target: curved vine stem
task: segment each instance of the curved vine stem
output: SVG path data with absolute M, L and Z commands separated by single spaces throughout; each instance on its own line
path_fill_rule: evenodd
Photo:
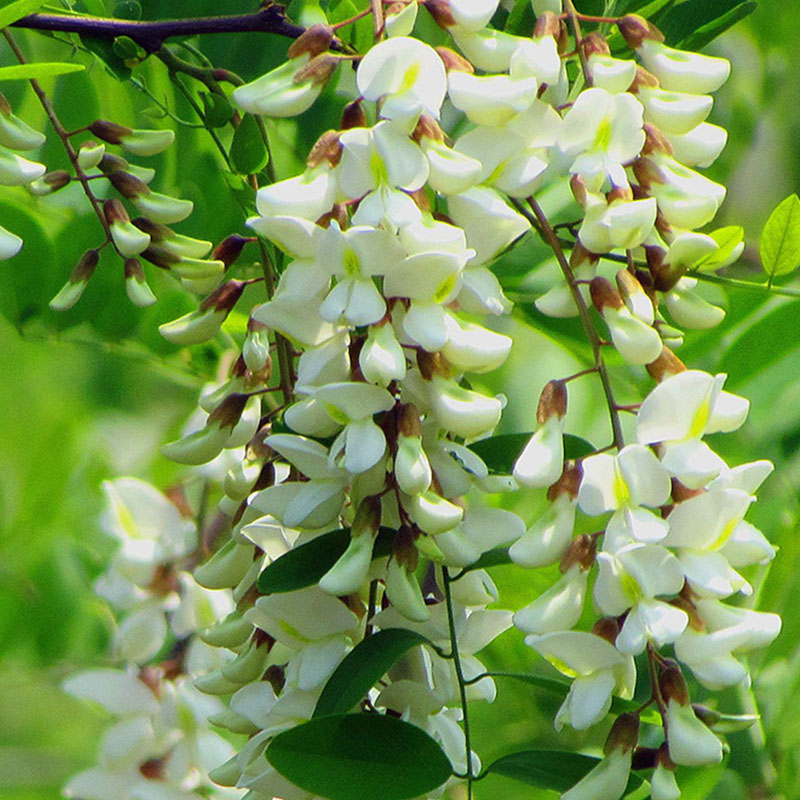
M 472 784 L 475 777 L 472 772 L 472 761 L 471 740 L 466 691 L 466 684 L 461 663 L 455 627 L 455 619 L 450 585 L 452 581 L 447 567 L 443 566 L 442 571 L 450 641 L 450 654 L 452 658 L 459 688 L 460 701 L 462 710 L 465 741 L 466 763 L 466 773 L 465 777 L 467 782 L 467 800 L 472 800 Z
M 588 308 L 575 278 L 574 274 L 556 233 L 538 202 L 532 196 L 526 199 L 530 210 L 517 200 L 513 203 L 520 212 L 541 234 L 554 253 L 578 311 L 584 331 L 591 347 L 594 359 L 594 366 L 600 378 L 608 409 L 611 425 L 614 445 L 621 450 L 624 446 L 624 438 L 619 415 L 619 407 L 614 395 L 606 365 L 601 352 L 601 342 L 590 317 Z

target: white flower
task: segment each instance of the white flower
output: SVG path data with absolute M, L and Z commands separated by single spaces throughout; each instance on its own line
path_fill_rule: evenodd
M 570 630 L 579 621 L 583 608 L 587 589 L 588 571 L 576 563 L 571 566 L 557 583 L 538 597 L 535 601 L 514 614 L 513 621 L 515 626 L 526 633 L 541 634 Z
M 529 108 L 535 102 L 538 85 L 535 77 L 530 77 L 516 80 L 506 75 L 477 76 L 461 71 L 451 71 L 448 76 L 448 93 L 451 101 L 455 107 L 464 112 L 471 121 L 481 125 L 500 126 L 512 119 L 512 117 Z
M 558 145 L 563 154 L 573 160 L 569 171 L 581 176 L 591 191 L 599 191 L 608 179 L 614 186 L 627 187 L 628 181 L 623 166 L 636 158 L 645 142 L 645 135 L 643 129 L 643 107 L 636 98 L 628 93 L 613 95 L 601 88 L 591 88 L 581 93 L 567 113 L 559 136 Z
M 701 766 L 720 762 L 723 756 L 722 745 L 719 739 L 704 723 L 699 720 L 690 704 L 682 705 L 677 699 L 671 698 L 668 703 L 665 718 L 665 724 L 670 758 L 676 764 L 688 766 Z
M 485 27 L 491 19 L 497 8 L 500 0 L 450 0 L 449 5 L 450 12 L 456 24 L 469 31 L 475 31 Z
M 670 91 L 688 92 L 698 94 L 703 94 L 715 91 L 726 81 L 730 73 L 730 63 L 727 59 L 670 48 L 661 42 L 645 38 L 636 52 L 642 60 L 646 68 L 657 77 L 661 86 Z
M 442 60 L 433 48 L 418 40 L 401 36 L 395 36 L 372 47 L 359 64 L 356 79 L 359 91 L 365 99 L 376 101 L 383 99 L 379 114 L 382 118 L 394 120 L 410 132 L 421 112 L 437 118 L 447 89 L 447 78 Z

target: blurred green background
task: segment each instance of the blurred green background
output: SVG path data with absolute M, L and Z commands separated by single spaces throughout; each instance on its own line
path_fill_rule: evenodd
M 125 298 L 121 264 L 106 253 L 83 299 L 73 310 L 57 315 L 47 307 L 83 250 L 101 241 L 97 219 L 87 213 L 80 191 L 73 185 L 47 201 L 34 201 L 22 189 L 0 191 L 0 223 L 24 237 L 24 250 L 0 268 L 0 796 L 9 800 L 55 798 L 68 775 L 93 763 L 103 715 L 61 694 L 58 683 L 70 672 L 104 658 L 111 623 L 106 609 L 91 593 L 91 581 L 101 570 L 111 545 L 98 528 L 103 478 L 129 473 L 165 486 L 180 473 L 157 454 L 157 445 L 175 433 L 192 410 L 199 387 L 212 376 L 219 350 L 214 344 L 187 355 L 158 337 L 157 326 L 191 308 L 193 302 L 162 272 L 149 268 L 148 276 L 160 302 L 148 310 L 135 309 Z M 750 575 L 757 588 L 752 604 L 784 615 L 784 632 L 770 649 L 753 657 L 754 692 L 725 692 L 718 702 L 727 711 L 760 709 L 764 725 L 730 737 L 732 753 L 718 786 L 709 788 L 720 775 L 685 771 L 680 780 L 686 798 L 800 798 L 800 718 L 792 704 L 800 679 L 800 615 L 793 614 L 793 597 L 799 597 L 797 525 L 800 478 L 800 342 L 797 301 L 744 290 L 728 295 L 728 317 L 717 332 L 689 334 L 680 355 L 692 366 L 729 373 L 728 389 L 750 397 L 753 411 L 744 429 L 712 443 L 732 464 L 767 456 L 777 465 L 749 516 L 781 550 L 772 567 Z M 756 12 L 709 48 L 733 61 L 733 77 L 718 94 L 712 120 L 730 130 L 729 146 L 709 174 L 730 188 L 718 224 L 744 224 L 749 249 L 735 271 L 744 277 L 757 271 L 757 236 L 771 208 L 800 185 L 800 75 L 797 44 L 800 39 L 800 5 L 763 0 Z M 99 62 L 61 42 L 38 35 L 14 33 L 30 60 L 81 60 L 90 70 L 44 82 L 68 130 L 82 127 L 99 116 L 139 127 L 167 126 L 152 97 L 189 121 L 197 120 L 153 58 L 133 70 L 138 86 L 122 86 Z M 244 213 L 234 198 L 217 153 L 204 130 L 179 125 L 177 146 L 146 163 L 157 168 L 156 189 L 194 200 L 195 212 L 178 230 L 216 242 L 243 227 Z M 474 745 L 485 763 L 514 749 L 596 746 L 606 731 L 555 734 L 551 722 L 557 703 L 531 687 L 505 681 L 494 706 L 473 706 Z M 536 332 L 523 321 L 506 322 L 520 341 L 499 383 L 512 400 L 503 430 L 529 430 L 539 390 L 547 379 L 565 374 L 573 360 L 569 326 Z M 211 61 L 253 79 L 284 58 L 287 41 L 267 35 L 208 36 L 199 44 Z M 335 103 L 324 101 L 299 119 L 268 124 L 279 178 L 292 174 L 318 133 L 336 124 Z M 52 170 L 67 164 L 29 87 L 16 83 L 2 86 L 20 116 L 50 134 L 40 157 Z M 517 632 L 508 632 L 487 650 L 486 662 L 496 669 L 547 672 Z M 142 0 L 144 18 L 250 11 L 250 0 L 198 0 L 180 7 L 168 0 Z M 500 567 L 494 574 L 508 607 L 524 606 L 552 576 Z M 583 389 L 571 399 L 570 426 L 576 432 L 594 431 L 600 444 L 605 424 L 596 394 Z M 515 800 L 553 796 L 494 776 L 478 785 L 477 797 Z M 633 372 L 618 366 L 614 378 L 633 387 L 646 385 Z M 89 0 L 78 7 L 109 14 L 117 3 Z M 525 259 L 512 255 L 499 271 L 513 277 Z M 11 51 L 0 41 L 0 64 L 12 63 Z M 261 299 L 254 288 L 250 306 Z

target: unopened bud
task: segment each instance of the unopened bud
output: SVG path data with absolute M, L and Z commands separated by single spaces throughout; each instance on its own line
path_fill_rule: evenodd
M 573 499 L 577 498 L 579 488 L 583 473 L 582 465 L 580 461 L 567 461 L 561 475 L 556 482 L 549 486 L 546 494 L 548 501 L 552 502 L 562 495 L 566 494 Z
M 107 120 L 96 120 L 87 127 L 89 131 L 103 141 L 111 144 L 120 145 L 124 136 L 129 136 L 133 133 L 133 129 Z
M 581 570 L 585 572 L 589 570 L 594 564 L 596 559 L 597 541 L 595 537 L 587 534 L 583 534 L 574 538 L 571 542 L 560 563 L 560 571 L 564 573 L 568 572 L 570 568 L 577 564 L 580 565 Z
M 240 419 L 249 399 L 249 395 L 242 393 L 234 393 L 227 396 L 209 415 L 207 425 L 215 425 L 221 429 L 229 428 L 232 430 L 236 426 Z
M 367 118 L 361 100 L 357 99 L 347 104 L 342 113 L 340 125 L 340 130 L 346 130 L 358 127 L 367 127 Z
M 457 23 L 451 14 L 449 0 L 422 0 L 422 3 L 435 21 L 441 28 L 446 29 L 455 25 Z
M 475 70 L 474 66 L 464 57 L 449 48 L 442 46 L 436 46 L 436 50 L 443 62 L 445 69 L 448 73 L 452 71 L 461 72 L 465 72 L 473 74 Z
M 545 11 L 537 17 L 532 34 L 534 39 L 550 36 L 558 41 L 561 37 L 564 26 L 559 16 L 551 11 Z M 595 36 L 598 34 L 589 34 L 589 36 Z
M 663 42 L 665 37 L 653 24 L 641 16 L 634 14 L 628 14 L 620 19 L 617 23 L 618 28 L 621 34 L 631 49 L 635 50 L 639 48 L 645 39 Z
M 684 611 L 687 615 L 689 620 L 688 624 L 691 629 L 697 632 L 705 632 L 706 628 L 705 624 L 698 611 L 695 605 L 686 597 L 680 595 L 669 600 L 669 604 Z
M 211 255 L 211 260 L 220 261 L 225 265 L 226 270 L 236 262 L 240 255 L 245 244 L 253 240 L 237 234 L 232 234 L 227 237 L 215 247 Z
M 445 136 L 443 131 L 436 120 L 428 115 L 421 114 L 416 127 L 412 135 L 413 139 L 418 142 L 424 138 L 429 138 L 437 142 L 444 142 Z
M 585 263 L 596 264 L 600 257 L 590 252 L 578 240 L 574 245 L 570 255 L 569 264 L 574 271 Z
M 42 196 L 50 194 L 60 189 L 69 184 L 72 179 L 70 173 L 65 170 L 55 170 L 45 174 L 39 178 L 26 185 L 27 190 L 32 194 L 36 196 Z
M 341 60 L 339 57 L 330 55 L 318 55 L 312 59 L 309 63 L 299 69 L 294 76 L 294 83 L 298 84 L 308 82 L 315 86 L 321 85 L 327 82 L 335 70 Z
M 620 309 L 625 305 L 620 294 L 608 280 L 600 276 L 593 278 L 590 284 L 590 293 L 593 304 L 597 310 L 602 314 L 604 309 L 608 307 L 615 309 Z
M 620 625 L 616 618 L 610 617 L 604 617 L 597 620 L 593 626 L 591 632 L 613 645 L 614 645 L 617 637 L 620 631 Z
M 658 80 L 655 76 L 640 65 L 637 65 L 636 74 L 628 90 L 630 92 L 634 94 L 638 93 L 639 89 L 644 88 L 658 88 L 660 84 Z
M 422 430 L 419 413 L 416 407 L 413 403 L 399 405 L 398 422 L 398 431 L 400 435 L 418 438 L 422 438 Z
M 122 170 L 116 170 L 109 175 L 109 180 L 117 191 L 125 198 L 132 199 L 151 192 L 148 186 L 138 178 L 133 175 Z
M 660 670 L 658 679 L 660 691 L 666 703 L 671 700 L 675 700 L 682 706 L 687 706 L 690 701 L 687 684 L 679 666 L 676 662 L 669 660 Z
M 565 382 L 560 380 L 551 380 L 545 386 L 540 396 L 537 411 L 537 422 L 542 426 L 551 416 L 565 417 L 567 410 L 567 390 Z
M 341 159 L 342 147 L 340 140 L 340 132 L 335 130 L 330 130 L 325 132 L 320 136 L 311 149 L 306 162 L 309 168 L 313 168 L 318 166 L 327 160 L 331 167 L 335 167 Z
M 646 366 L 646 368 L 651 377 L 660 382 L 666 378 L 686 370 L 686 365 L 675 355 L 673 351 L 666 346 L 664 346 L 661 353 L 657 359 Z
M 327 25 L 317 23 L 307 28 L 290 46 L 287 54 L 290 59 L 296 58 L 307 53 L 313 58 L 314 57 L 328 50 L 333 40 L 333 30 Z
M 445 358 L 439 353 L 430 353 L 421 349 L 417 351 L 417 363 L 422 377 L 426 380 L 432 380 L 435 375 L 447 376 L 450 370 Z
M 71 308 L 81 297 L 99 261 L 99 251 L 95 249 L 90 249 L 83 254 L 72 272 L 67 282 L 49 304 L 50 308 L 61 311 Z
M 609 47 L 605 38 L 596 32 L 592 32 L 585 36 L 581 42 L 581 47 L 587 60 L 591 56 L 595 54 L 609 56 L 611 52 Z
M 227 281 L 203 300 L 199 307 L 200 311 L 211 309 L 215 311 L 229 313 L 233 308 L 240 297 L 246 285 L 245 282 L 236 280 Z
M 646 258 L 649 270 L 653 280 L 653 288 L 658 291 L 663 292 L 667 292 L 673 289 L 685 272 L 685 268 L 680 266 L 672 265 L 665 263 L 665 259 L 666 253 L 662 248 L 654 246 L 645 247 Z
M 570 180 L 570 188 L 577 203 L 582 206 L 586 205 L 588 195 L 585 182 L 578 174 L 573 174 Z
M 115 198 L 110 198 L 104 201 L 103 208 L 106 221 L 110 226 L 116 223 L 130 223 L 130 218 L 124 206 L 121 201 Z
M 145 307 L 151 305 L 156 302 L 156 298 L 148 284 L 146 278 L 144 271 L 140 262 L 137 258 L 129 258 L 125 260 L 124 265 L 126 292 L 131 302 L 140 307 Z
M 105 155 L 105 145 L 92 140 L 89 140 L 81 144 L 77 152 L 78 165 L 84 170 L 88 170 L 98 166 Z
M 626 752 L 634 749 L 638 743 L 639 725 L 639 718 L 637 714 L 633 712 L 626 712 L 617 717 L 609 733 L 604 746 L 604 754 L 609 755 L 612 750 L 619 749 Z

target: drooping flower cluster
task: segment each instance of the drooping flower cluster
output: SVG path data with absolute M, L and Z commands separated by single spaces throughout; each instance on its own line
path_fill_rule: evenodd
M 592 33 L 579 43 L 585 68 L 571 86 L 566 67 L 566 24 L 559 8 L 540 8 L 532 38 L 487 28 L 498 3 L 432 0 L 424 4 L 461 53 L 410 38 L 417 2 L 394 4 L 387 13 L 387 38 L 362 55 L 355 72 L 356 95 L 344 110 L 341 129 L 324 132 L 309 154 L 305 172 L 260 188 L 249 226 L 286 260 L 273 295 L 254 310 L 229 379 L 203 394 L 202 413 L 164 454 L 192 466 L 245 450 L 224 479 L 216 524 L 230 533 L 193 577 L 208 592 L 224 592 L 219 621 L 199 633 L 202 641 L 224 653 L 195 684 L 205 694 L 231 698 L 214 723 L 251 738 L 210 776 L 221 786 L 246 789 L 249 800 L 310 800 L 316 793 L 292 784 L 263 755 L 272 738 L 313 718 L 327 682 L 350 652 L 378 631 L 412 630 L 428 640 L 398 661 L 362 699 L 363 707 L 422 727 L 442 747 L 457 775 L 476 776 L 481 763 L 463 735 L 461 698 L 493 700 L 496 688 L 475 654 L 512 624 L 511 612 L 485 607 L 499 600 L 489 573 L 472 567 L 486 552 L 507 549 L 510 560 L 527 569 L 560 563 L 561 579 L 512 616 L 528 645 L 571 679 L 555 723 L 585 729 L 607 717 L 614 695 L 630 700 L 636 683 L 635 656 L 646 652 L 664 733 L 659 749 L 639 748 L 656 800 L 678 797 L 674 766 L 720 762 L 723 744 L 693 709 L 680 663 L 710 690 L 749 680 L 739 656 L 774 639 L 780 619 L 725 602 L 752 589 L 739 570 L 771 560 L 775 549 L 744 516 L 772 466 L 764 460 L 731 468 L 702 437 L 735 430 L 747 417 L 748 401 L 722 390 L 725 378 L 686 368 L 671 350 L 682 341 L 681 329 L 714 326 L 725 312 L 701 299 L 686 271 L 726 265 L 742 248 L 723 254 L 714 237 L 697 231 L 712 221 L 726 190 L 693 169 L 711 164 L 725 144 L 725 131 L 705 121 L 729 63 L 668 48 L 651 24 L 631 14 L 617 26 L 639 61 L 614 58 L 604 38 Z M 513 341 L 482 324 L 512 309 L 490 264 L 534 227 L 553 248 L 563 272 L 535 304 L 542 313 L 593 321 L 586 304 L 594 304 L 623 363 L 658 381 L 638 408 L 629 442 L 610 396 L 613 444 L 575 459 L 564 452 L 569 376 L 548 381 L 539 403 L 536 430 L 508 470 L 490 470 L 470 444 L 494 433 L 507 398 L 480 389 L 481 376 L 504 363 Z M 155 656 L 184 604 L 210 600 L 186 575 L 153 576 L 153 563 L 185 557 L 173 518 L 170 549 L 124 534 L 122 554 L 103 584 L 105 594 L 125 612 L 115 642 L 119 657 Z M 331 51 L 332 30 L 314 25 L 292 46 L 287 63 L 233 94 L 245 112 L 289 117 L 310 108 L 335 69 L 350 69 L 349 60 Z M 620 714 L 607 741 L 606 758 L 562 797 L 572 800 L 621 797 L 639 744 L 640 711 Z M 181 345 L 213 338 L 243 292 L 241 280 L 218 285 L 196 312 L 162 327 L 163 335 Z M 562 243 L 534 198 L 541 187 L 568 182 L 582 215 Z M 499 505 L 502 492 L 547 490 L 548 510 L 530 523 Z M 282 355 L 284 407 L 261 401 L 273 390 L 270 336 Z M 275 578 L 303 552 L 320 557 L 311 577 Z M 596 363 L 587 372 L 611 384 L 593 327 Z M 575 535 L 577 515 L 600 518 L 597 533 Z M 463 123 L 454 142 L 441 122 L 457 113 Z M 219 272 L 185 277 L 213 288 Z M 145 547 L 143 578 L 128 569 Z M 589 587 L 598 619 L 586 626 Z M 122 215 L 108 221 L 135 237 Z

